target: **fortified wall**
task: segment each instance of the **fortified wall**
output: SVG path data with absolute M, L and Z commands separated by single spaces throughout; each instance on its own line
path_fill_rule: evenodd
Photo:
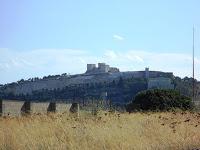
M 157 78 L 153 78 L 149 79 L 148 84 L 148 89 L 157 89 L 155 88 L 164 89 L 174 89 L 174 84 L 172 84 L 172 82 L 170 78 L 159 77 Z

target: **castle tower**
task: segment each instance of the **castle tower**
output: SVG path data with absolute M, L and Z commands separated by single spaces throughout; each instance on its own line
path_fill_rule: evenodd
M 89 72 L 95 69 L 96 69 L 96 64 L 87 64 L 87 72 Z
M 105 63 L 98 63 L 98 68 L 100 72 L 108 72 L 110 67 L 108 67 L 110 66 L 105 64 Z
M 147 66 L 145 69 L 145 78 L 147 78 L 148 80 L 149 76 L 149 68 Z

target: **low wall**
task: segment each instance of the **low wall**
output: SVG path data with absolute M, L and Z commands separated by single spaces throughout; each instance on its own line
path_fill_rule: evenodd
M 0 100 L 0 116 L 20 116 L 26 114 L 45 114 L 49 112 L 66 113 L 72 112 L 71 111 L 72 104 L 67 103 L 63 103 L 59 102 L 58 103 L 54 102 L 33 102 L 25 101 L 7 100 Z M 79 105 L 76 106 L 79 107 Z M 73 111 L 72 113 L 74 113 Z
M 20 101 L 6 100 L 7 101 L 1 100 L 0 104 L 1 104 L 0 108 L 1 112 L 1 116 L 21 116 L 22 108 L 24 104 L 24 101 Z
M 48 110 L 50 103 L 48 102 L 41 103 L 37 102 L 32 102 L 30 106 L 30 113 L 33 114 L 44 114 L 48 112 Z
M 72 104 L 60 103 L 56 103 L 56 112 L 59 113 L 69 113 L 70 111 L 70 107 L 71 109 Z
M 200 101 L 194 101 L 194 106 L 195 104 L 196 108 L 200 109 Z

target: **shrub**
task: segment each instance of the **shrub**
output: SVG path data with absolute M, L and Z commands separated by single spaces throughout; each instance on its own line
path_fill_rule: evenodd
M 177 108 L 184 110 L 192 109 L 193 107 L 192 103 L 191 98 L 181 95 L 180 94 L 178 91 L 172 90 L 156 89 L 152 89 L 154 90 L 148 90 L 141 92 L 136 95 L 134 100 L 129 104 L 127 106 L 127 111 L 132 112 L 130 111 L 139 110 L 159 110 L 163 111 L 172 109 Z

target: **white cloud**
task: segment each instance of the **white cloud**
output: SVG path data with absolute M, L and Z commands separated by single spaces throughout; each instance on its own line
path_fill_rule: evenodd
M 116 40 L 120 40 L 119 41 L 125 40 L 123 39 L 125 38 L 119 35 L 115 34 L 114 36 L 113 34 L 113 38 Z
M 64 72 L 73 74 L 76 73 L 81 73 L 85 71 L 87 62 L 91 59 L 88 55 L 86 51 L 81 50 L 63 49 L 41 49 L 37 50 L 21 51 L 15 52 L 17 51 L 6 49 L 0 49 L 1 54 L 0 65 L 0 83 L 4 83 L 16 81 L 22 78 L 28 79 L 29 78 L 38 76 L 40 77 L 45 76 L 51 74 L 59 74 L 64 73 Z
M 191 77 L 192 73 L 192 59 L 191 55 L 187 54 L 179 53 L 162 53 L 156 52 L 158 53 L 139 50 L 131 50 L 124 52 L 118 52 L 110 50 L 108 50 L 107 52 L 106 50 L 104 57 L 106 58 L 105 61 L 112 65 L 115 65 L 119 67 L 121 71 L 136 70 L 142 70 L 146 67 L 150 67 L 150 70 L 157 70 L 169 72 L 174 72 L 175 75 L 182 77 L 189 76 Z M 200 60 L 199 58 L 195 58 L 195 68 L 200 68 Z M 195 75 L 197 79 L 200 79 L 199 76 L 200 72 L 199 69 L 195 69 Z
M 139 56 L 135 54 L 132 53 L 132 54 L 128 52 L 123 53 L 121 52 L 116 52 L 112 50 L 107 50 L 104 54 L 105 59 L 111 61 L 119 61 L 117 62 L 122 61 L 126 61 L 135 62 L 140 63 L 138 62 L 143 62 L 143 59 Z
M 113 51 L 111 50 L 107 51 L 106 51 L 104 55 L 107 57 L 109 58 L 107 59 L 113 59 L 111 60 L 118 58 L 117 54 Z
M 0 63 L 0 83 L 4 83 L 16 81 L 22 78 L 27 79 L 33 77 L 42 77 L 51 74 L 56 74 L 69 73 L 73 74 L 80 73 L 84 73 L 86 69 L 86 64 L 91 63 L 106 62 L 111 66 L 118 67 L 122 71 L 129 71 L 144 70 L 145 67 L 150 67 L 150 70 L 157 70 L 174 72 L 174 74 L 182 77 L 187 76 L 191 76 L 192 72 L 192 58 L 189 54 L 173 53 L 158 53 L 138 50 L 120 51 L 109 50 L 105 51 L 98 56 L 94 55 L 87 51 L 82 50 L 64 49 L 44 49 L 24 51 L 16 51 L 8 49 L 0 49 L 1 56 Z M 195 58 L 195 67 L 200 69 L 200 62 L 199 58 Z M 197 68 L 195 74 L 196 78 L 200 74 Z

